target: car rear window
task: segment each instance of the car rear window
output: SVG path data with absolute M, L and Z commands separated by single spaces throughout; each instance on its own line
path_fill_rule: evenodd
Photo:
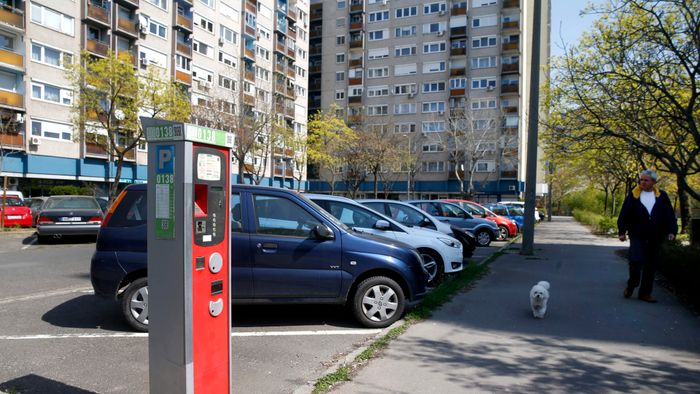
M 6 197 L 8 198 L 4 198 L 4 205 L 9 206 L 24 206 L 24 205 L 20 199 L 15 197 Z M 3 201 L 3 197 L 0 197 L 0 203 L 1 205 Z
M 51 198 L 47 200 L 46 205 L 42 208 L 47 209 L 101 209 L 97 203 L 94 198 L 82 197 L 57 197 L 55 198 Z
M 130 227 L 145 224 L 147 217 L 147 196 L 145 190 L 129 190 L 114 211 L 108 223 L 107 227 Z

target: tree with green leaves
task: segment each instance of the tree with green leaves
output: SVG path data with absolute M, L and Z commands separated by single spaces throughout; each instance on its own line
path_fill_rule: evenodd
M 317 166 L 319 170 L 319 178 L 328 183 L 332 195 L 334 193 L 336 184 L 338 180 L 338 171 L 340 167 L 347 163 L 347 153 L 351 145 L 358 137 L 355 131 L 348 127 L 344 120 L 336 116 L 337 106 L 333 105 L 328 109 L 324 111 L 320 111 L 310 117 L 308 125 L 307 148 L 307 153 L 310 163 Z
M 77 138 L 83 143 L 91 144 L 95 146 L 115 161 L 116 171 L 109 192 L 109 197 L 112 201 L 117 194 L 125 157 L 132 155 L 138 144 L 143 143 L 144 133 L 139 121 L 139 115 L 175 121 L 188 121 L 190 108 L 189 99 L 185 91 L 167 77 L 163 71 L 153 66 L 149 66 L 145 74 L 138 74 L 134 68 L 131 56 L 127 54 L 118 56 L 111 52 L 104 58 L 96 58 L 83 51 L 80 57 L 80 62 L 70 66 L 67 71 L 67 75 L 77 96 L 73 103 L 73 114 L 72 121 L 78 133 Z
M 589 32 L 584 34 L 579 44 L 568 50 L 563 58 L 555 60 L 552 87 L 552 108 L 562 122 L 558 139 L 578 142 L 581 146 L 607 137 L 618 140 L 632 151 L 643 153 L 640 161 L 653 162 L 659 171 L 673 174 L 676 179 L 683 230 L 687 228 L 689 213 L 688 196 L 700 202 L 700 191 L 689 179 L 700 174 L 700 48 L 700 3 L 696 0 L 609 0 L 603 4 L 590 6 L 588 11 L 599 15 Z

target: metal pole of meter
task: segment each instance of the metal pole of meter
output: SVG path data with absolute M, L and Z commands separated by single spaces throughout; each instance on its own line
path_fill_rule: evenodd
M 150 393 L 176 394 L 183 393 L 231 393 L 230 241 L 229 199 L 230 195 L 230 151 L 233 141 L 232 134 L 199 126 L 141 117 L 148 144 L 148 225 L 149 381 Z
M 541 13 L 542 5 L 541 0 L 534 0 L 534 6 L 532 43 L 531 47 L 530 92 L 528 119 L 528 129 L 525 188 L 525 202 L 523 238 L 521 246 L 520 254 L 525 255 L 532 255 L 534 251 L 534 239 L 536 184 L 537 162 L 539 106 L 539 81 L 540 67 Z

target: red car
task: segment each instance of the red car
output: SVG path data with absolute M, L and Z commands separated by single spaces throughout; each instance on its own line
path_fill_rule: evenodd
M 509 237 L 512 237 L 516 235 L 518 230 L 517 225 L 515 222 L 508 218 L 494 213 L 493 212 L 477 203 L 471 201 L 458 199 L 445 199 L 442 201 L 450 202 L 458 205 L 474 216 L 484 218 L 496 222 L 499 228 L 498 240 L 503 240 Z
M 23 227 L 32 227 L 32 215 L 29 207 L 25 206 L 19 197 L 12 195 L 7 195 L 4 199 L 4 211 L 2 211 L 3 201 L 2 193 L 0 191 L 0 209 L 4 218 L 4 227 L 14 227 L 18 226 Z

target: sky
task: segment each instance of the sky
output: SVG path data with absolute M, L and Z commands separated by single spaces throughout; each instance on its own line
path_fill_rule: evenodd
M 602 3 L 602 0 L 550 0 L 551 8 L 551 56 L 558 56 L 563 54 L 562 41 L 568 45 L 573 45 L 577 43 L 581 33 L 590 28 L 591 24 L 595 17 L 591 15 L 579 15 L 580 11 L 584 9 L 589 2 L 598 3 Z

